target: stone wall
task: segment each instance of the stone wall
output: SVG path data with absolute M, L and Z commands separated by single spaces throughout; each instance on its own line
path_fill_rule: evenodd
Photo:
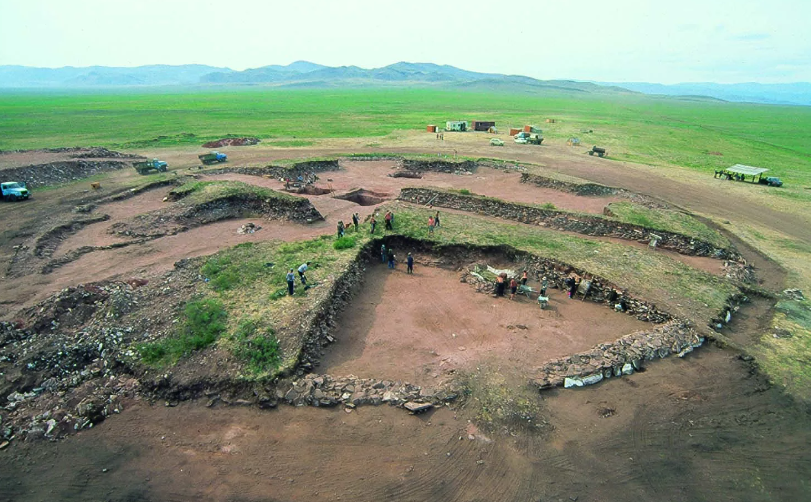
M 644 362 L 663 358 L 675 353 L 681 358 L 703 344 L 705 340 L 686 321 L 676 320 L 649 331 L 640 331 L 625 336 L 614 342 L 600 344 L 587 351 L 550 361 L 542 365 L 532 382 L 541 390 L 559 386 L 572 387 L 579 387 L 596 383 L 606 378 L 628 375 L 641 369 Z
M 653 234 L 660 236 L 659 247 L 675 251 L 682 254 L 736 260 L 741 256 L 732 249 L 719 248 L 706 242 L 683 235 L 610 220 L 590 215 L 571 213 L 554 209 L 545 209 L 540 207 L 507 202 L 496 199 L 467 195 L 424 188 L 405 188 L 400 191 L 399 199 L 404 201 L 422 205 L 430 204 L 437 206 L 507 219 L 529 224 L 542 226 L 557 230 L 568 231 L 593 236 L 604 236 L 647 243 Z

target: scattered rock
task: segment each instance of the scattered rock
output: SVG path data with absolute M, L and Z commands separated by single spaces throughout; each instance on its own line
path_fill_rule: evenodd
M 413 413 L 420 413 L 429 410 L 434 406 L 430 403 L 408 402 L 404 406 L 407 410 Z
M 787 289 L 782 292 L 783 296 L 796 301 L 801 301 L 805 299 L 803 292 L 801 290 L 794 288 L 790 288 L 792 289 Z

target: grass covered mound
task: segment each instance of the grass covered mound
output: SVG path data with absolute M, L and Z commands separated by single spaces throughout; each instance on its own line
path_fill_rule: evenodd
M 355 246 L 337 249 L 333 236 L 325 236 L 311 240 L 289 243 L 271 242 L 242 244 L 219 252 L 206 259 L 199 270 L 207 282 L 203 295 L 220 303 L 227 314 L 226 328 L 216 345 L 229 351 L 244 364 L 246 378 L 270 378 L 293 369 L 299 360 L 306 334 L 302 326 L 317 304 L 331 301 L 330 294 L 333 286 L 357 257 L 361 247 Z M 303 286 L 296 271 L 300 265 L 309 261 L 309 269 L 306 273 L 309 289 Z M 287 293 L 286 274 L 294 268 L 295 284 L 294 296 Z M 343 239 L 361 239 L 361 235 Z
M 253 217 L 273 219 L 284 219 L 297 222 L 311 222 L 324 218 L 307 199 L 236 181 L 193 181 L 182 185 L 172 190 L 168 197 L 176 202 L 167 207 L 135 216 L 126 221 L 119 222 L 111 226 L 111 231 L 119 235 L 131 237 L 154 238 L 166 235 L 173 235 L 197 227 L 228 219 Z
M 275 199 L 292 203 L 301 202 L 301 198 L 266 188 L 237 181 L 193 181 L 174 188 L 169 195 L 171 199 L 179 201 L 183 205 L 187 206 L 198 205 L 222 199 L 233 197 L 247 198 L 261 200 Z
M 610 233 L 593 233 L 582 229 L 582 222 L 615 222 L 642 227 L 636 230 L 648 229 L 676 234 L 675 238 L 695 254 L 713 254 L 719 250 L 729 250 L 732 244 L 717 231 L 712 229 L 697 219 L 681 211 L 659 208 L 655 209 L 628 202 L 613 203 L 608 206 L 612 214 L 611 218 L 601 215 L 581 213 L 559 209 L 550 203 L 540 205 L 506 201 L 473 193 L 467 189 L 404 188 L 399 196 L 401 200 L 419 204 L 431 203 L 435 206 L 478 212 L 482 211 L 491 215 L 533 224 L 544 218 L 550 223 L 562 216 L 573 220 L 573 227 L 562 226 L 568 230 L 591 235 L 605 235 L 621 237 Z M 698 253 L 693 245 L 699 242 L 708 244 Z M 638 240 L 645 237 L 646 233 L 633 234 L 633 239 Z
M 698 239 L 720 248 L 727 248 L 731 246 L 730 242 L 718 232 L 687 213 L 680 211 L 659 208 L 655 209 L 630 202 L 612 202 L 607 207 L 612 214 L 612 218 L 622 222 L 684 235 Z

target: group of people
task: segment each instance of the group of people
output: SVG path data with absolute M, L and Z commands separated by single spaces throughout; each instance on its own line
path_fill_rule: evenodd
M 520 278 L 516 277 L 509 278 L 510 298 L 512 300 L 514 299 L 519 287 L 519 285 L 526 286 L 528 279 L 528 271 L 524 270 L 522 273 Z M 496 296 L 504 296 L 508 281 L 508 276 L 505 271 L 503 272 L 496 277 Z M 545 275 L 542 279 L 541 285 L 540 296 L 545 297 L 548 286 L 548 279 Z
M 440 226 L 440 216 L 439 211 L 436 211 L 436 212 L 435 216 L 429 216 L 428 223 L 428 228 L 429 234 L 433 234 L 435 228 L 439 228 Z
M 309 261 L 299 266 L 297 270 L 300 280 L 305 289 L 307 288 L 307 282 L 306 273 L 309 267 L 310 263 Z M 294 269 L 290 268 L 286 276 L 286 279 L 288 287 L 288 294 L 292 296 L 294 293 L 295 280 Z
M 337 234 L 338 238 L 343 237 L 348 229 L 352 227 L 349 225 L 344 224 L 343 220 L 339 220 L 337 226 Z M 351 217 L 352 224 L 350 225 L 354 227 L 355 232 L 359 231 L 360 218 L 358 213 L 353 213 Z
M 380 253 L 381 259 L 381 263 L 388 263 L 388 268 L 392 270 L 396 268 L 396 256 L 394 253 L 393 248 L 389 247 L 387 248 L 385 244 L 381 244 Z M 408 253 L 406 258 L 407 270 L 407 274 L 413 274 L 413 268 L 414 260 L 412 254 Z

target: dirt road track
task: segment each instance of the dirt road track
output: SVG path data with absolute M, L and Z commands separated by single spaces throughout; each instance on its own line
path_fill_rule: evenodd
M 484 147 L 469 148 L 467 144 L 463 154 L 469 157 L 482 156 L 517 161 L 542 164 L 551 170 L 603 184 L 626 189 L 659 198 L 692 211 L 745 222 L 755 222 L 811 244 L 811 223 L 806 219 L 770 208 L 753 204 L 745 199 L 714 189 L 712 184 L 718 180 L 688 171 L 689 175 L 706 177 L 705 183 L 685 182 L 669 179 L 649 171 L 643 171 L 644 167 L 609 159 L 595 158 L 583 155 L 581 151 L 570 150 L 557 146 L 545 146 L 538 148 L 511 149 L 502 151 Z M 348 152 L 342 149 L 292 150 L 274 150 L 262 151 L 262 158 L 267 159 L 313 156 L 328 156 L 343 153 L 375 153 L 375 149 L 359 148 Z M 385 152 L 435 154 L 438 149 L 412 148 L 387 148 Z M 447 153 L 450 144 L 444 146 L 442 152 Z M 246 160 L 250 159 L 250 153 L 246 153 Z

